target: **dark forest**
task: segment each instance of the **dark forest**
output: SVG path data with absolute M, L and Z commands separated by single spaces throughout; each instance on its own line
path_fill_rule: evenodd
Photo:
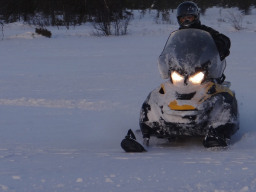
M 142 12 L 148 9 L 154 9 L 161 13 L 167 10 L 175 9 L 182 0 L 0 0 L 0 23 L 9 23 L 18 21 L 22 21 L 41 26 L 73 26 L 88 22 L 94 22 L 99 23 L 103 21 L 103 20 L 111 22 L 116 20 L 117 18 L 123 20 L 130 20 L 132 14 L 132 10 L 141 10 Z M 202 13 L 208 8 L 213 6 L 226 7 L 237 7 L 245 14 L 249 14 L 250 7 L 256 5 L 256 0 L 213 0 L 209 1 L 203 0 L 197 0 L 193 2 L 196 2 L 200 8 Z

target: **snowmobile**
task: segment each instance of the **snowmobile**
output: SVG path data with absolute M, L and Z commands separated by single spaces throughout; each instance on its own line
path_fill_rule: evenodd
M 171 33 L 158 60 L 158 65 L 159 71 L 163 79 L 169 79 L 151 92 L 150 92 L 142 106 L 140 116 L 140 128 L 144 140 L 144 144 L 149 145 L 150 137 L 154 136 L 158 138 L 166 138 L 170 140 L 184 136 L 201 136 L 202 138 L 204 147 L 226 147 L 231 136 L 236 133 L 239 128 L 237 102 L 234 91 L 230 90 L 231 83 L 226 81 L 223 73 L 226 66 L 226 60 L 220 60 L 220 56 L 214 41 L 208 32 L 197 29 L 183 29 Z M 128 149 L 132 142 L 124 143 L 123 149 Z M 131 151 L 136 152 L 137 146 L 133 144 Z

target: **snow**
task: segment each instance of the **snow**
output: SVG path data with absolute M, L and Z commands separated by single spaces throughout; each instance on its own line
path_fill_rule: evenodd
M 171 24 L 155 24 L 153 11 L 140 18 L 136 15 L 129 28 L 128 36 L 110 37 L 97 37 L 92 35 L 92 27 L 88 24 L 67 30 L 63 28 L 59 29 L 50 27 L 53 35 L 50 39 L 34 34 L 34 27 L 19 23 L 4 25 L 4 34 L 0 43 L 0 192 L 46 192 L 50 191 L 67 192 L 73 191 L 124 192 L 136 191 L 145 192 L 180 191 L 247 192 L 256 190 L 256 133 L 254 129 L 255 119 L 255 102 L 256 94 L 253 83 L 256 79 L 256 43 L 256 13 L 255 8 L 243 20 L 243 30 L 235 31 L 231 24 L 218 18 L 227 13 L 228 9 L 213 7 L 201 16 L 202 23 L 207 24 L 230 37 L 232 42 L 231 54 L 227 59 L 227 67 L 225 72 L 228 81 L 232 83 L 231 88 L 235 90 L 240 112 L 240 131 L 232 138 L 230 147 L 226 149 L 204 149 L 200 139 L 192 138 L 171 144 L 154 139 L 148 153 L 124 153 L 119 144 L 129 128 L 135 130 L 139 129 L 138 121 L 140 108 L 148 93 L 163 82 L 157 68 L 157 59 L 162 50 L 170 32 L 178 28 L 173 12 Z M 137 134 L 138 140 L 141 141 L 141 135 Z

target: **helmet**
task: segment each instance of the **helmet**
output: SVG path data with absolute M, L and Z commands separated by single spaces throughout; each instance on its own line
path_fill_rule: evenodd
M 199 9 L 197 5 L 193 2 L 191 1 L 187 1 L 182 3 L 177 7 L 177 19 L 180 26 L 180 27 L 184 27 L 186 28 L 191 27 L 195 24 L 201 23 L 200 22 L 199 18 L 200 16 Z M 194 16 L 194 18 L 193 20 L 189 19 L 183 19 L 181 22 L 181 18 L 187 16 L 192 16 L 190 15 Z

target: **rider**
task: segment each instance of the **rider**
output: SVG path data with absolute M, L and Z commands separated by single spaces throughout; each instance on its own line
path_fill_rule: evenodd
M 220 55 L 220 59 L 223 60 L 229 55 L 231 43 L 229 38 L 223 34 L 222 34 L 215 30 L 210 27 L 201 24 L 200 19 L 200 15 L 198 6 L 193 2 L 191 1 L 187 1 L 182 3 L 177 7 L 177 19 L 180 26 L 179 29 L 184 29 L 191 28 L 200 29 L 206 31 L 210 33 L 215 42 Z
M 180 25 L 179 30 L 191 28 L 200 29 L 206 31 L 211 34 L 212 37 L 215 42 L 217 48 L 220 56 L 221 61 L 225 62 L 226 61 L 222 61 L 230 54 L 230 49 L 231 43 L 229 38 L 223 34 L 222 34 L 210 27 L 201 24 L 200 19 L 200 15 L 198 6 L 193 2 L 191 1 L 187 1 L 182 3 L 177 7 L 177 18 L 179 25 Z M 203 142 L 205 147 L 218 146 L 225 146 L 227 145 L 224 138 L 218 133 L 213 129 L 210 129 L 208 133 Z M 224 73 L 220 79 L 219 78 L 219 83 L 221 83 L 225 80 L 225 76 Z

